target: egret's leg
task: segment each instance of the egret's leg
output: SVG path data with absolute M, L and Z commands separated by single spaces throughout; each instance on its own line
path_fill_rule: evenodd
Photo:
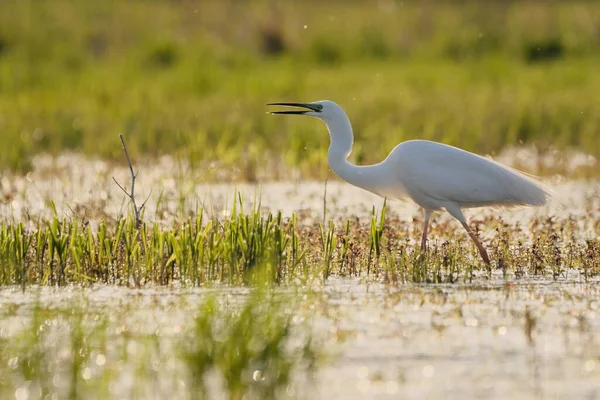
M 478 248 L 479 252 L 485 263 L 489 265 L 490 261 L 486 250 L 483 246 L 478 239 L 476 235 L 470 228 L 466 222 L 461 222 L 463 226 L 466 230 L 471 238 L 475 243 Z
M 476 235 L 470 228 L 467 223 L 462 211 L 458 205 L 452 204 L 444 208 L 460 222 L 476 245 L 479 251 L 482 258 L 486 264 L 491 264 L 486 250 L 480 242 Z
M 426 253 L 428 228 L 431 215 L 431 212 L 427 210 L 424 210 L 424 226 L 422 239 L 421 246 L 421 252 Z

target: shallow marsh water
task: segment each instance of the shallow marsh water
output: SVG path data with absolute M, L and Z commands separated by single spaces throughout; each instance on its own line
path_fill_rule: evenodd
M 340 358 L 321 372 L 321 398 L 391 398 L 433 399 L 450 398 L 545 399 L 600 398 L 600 340 L 597 334 L 600 328 L 597 283 L 581 283 L 577 280 L 556 282 L 542 280 L 504 281 L 499 277 L 489 282 L 481 282 L 466 286 L 434 286 L 374 287 L 341 281 L 333 283 L 329 300 L 339 314 L 340 328 L 352 332 Z
M 393 398 L 425 399 L 454 398 L 543 399 L 600 398 L 600 326 L 598 281 L 567 269 L 557 277 L 521 276 L 494 270 L 491 275 L 477 275 L 471 283 L 450 285 L 383 284 L 354 279 L 330 277 L 324 285 L 276 289 L 297 292 L 298 299 L 288 311 L 297 315 L 298 321 L 308 321 L 325 359 L 311 380 L 303 377 L 301 368 L 288 389 L 278 392 L 278 397 L 338 399 Z M 248 289 L 228 287 L 131 289 L 103 286 L 88 288 L 0 288 L 0 346 L 28 329 L 37 302 L 53 310 L 84 307 L 87 327 L 107 330 L 103 338 L 106 354 L 90 350 L 88 364 L 81 371 L 85 398 L 190 398 L 183 362 L 175 356 L 177 344 L 191 329 L 200 304 L 213 294 L 232 303 L 248 297 Z M 246 210 L 256 206 L 253 199 L 260 198 L 261 211 L 281 210 L 285 217 L 297 212 L 303 220 L 322 220 L 325 205 L 327 218 L 356 218 L 367 223 L 372 207 L 381 208 L 382 199 L 339 181 L 328 181 L 326 195 L 324 183 L 294 181 L 257 184 L 206 184 L 190 170 L 166 158 L 153 167 L 140 166 L 138 199 L 143 199 L 152 190 L 144 218 L 170 225 L 203 204 L 222 217 L 230 213 L 237 189 L 242 193 Z M 112 181 L 112 175 L 126 185 L 129 170 L 72 156 L 52 160 L 39 158 L 29 175 L 2 178 L 0 216 L 5 219 L 37 221 L 52 215 L 51 199 L 60 215 L 89 219 L 91 224 L 102 218 L 115 219 L 125 208 L 124 196 Z M 477 220 L 493 215 L 510 224 L 527 225 L 534 217 L 548 214 L 575 218 L 579 229 L 573 240 L 583 242 L 597 238 L 600 215 L 600 186 L 596 180 L 572 181 L 558 178 L 549 181 L 563 205 L 534 209 L 509 210 L 470 210 L 467 215 Z M 60 347 L 70 330 L 61 327 L 60 318 L 51 318 L 49 344 L 57 349 L 49 355 L 58 359 L 70 358 Z M 30 382 L 2 383 L 0 389 L 1 398 L 36 398 Z M 389 211 L 409 223 L 421 212 L 410 203 L 388 203 Z M 214 378 L 212 398 L 219 398 L 219 378 Z M 14 358 L 3 354 L 4 368 L 11 368 Z M 482 229 L 483 239 L 495 236 L 493 229 Z M 58 379 L 50 381 L 58 390 L 67 384 Z M 451 218 L 441 213 L 438 220 L 450 222 Z
M 282 397 L 337 399 L 392 398 L 430 399 L 451 398 L 545 399 L 596 398 L 600 397 L 600 326 L 598 281 L 585 283 L 573 270 L 569 279 L 558 281 L 538 279 L 506 279 L 498 275 L 466 285 L 414 285 L 394 286 L 362 283 L 356 280 L 332 278 L 322 287 L 308 291 L 293 311 L 300 321 L 310 317 L 313 334 L 327 357 L 311 379 L 298 377 Z M 88 363 L 82 370 L 83 380 L 91 382 L 79 390 L 89 398 L 102 398 L 103 394 L 93 387 L 94 379 L 102 379 L 111 398 L 190 398 L 186 388 L 185 367 L 177 357 L 177 343 L 187 336 L 199 304 L 216 292 L 231 305 L 248 295 L 245 289 L 131 289 L 108 287 L 89 288 L 29 289 L 6 288 L 0 291 L 1 339 L 5 341 L 28 327 L 36 300 L 50 309 L 69 309 L 85 303 L 86 325 L 106 330 L 103 352 L 91 352 Z M 46 322 L 54 335 L 48 348 L 57 347 L 56 358 L 61 357 L 60 348 L 71 334 L 53 319 Z M 61 388 L 63 376 L 52 381 L 57 388 Z M 88 346 L 93 348 L 94 342 L 90 334 Z M 210 398 L 219 398 L 216 390 Z

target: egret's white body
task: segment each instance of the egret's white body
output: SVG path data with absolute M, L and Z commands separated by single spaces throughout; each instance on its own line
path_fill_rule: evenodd
M 377 164 L 365 166 L 357 166 L 350 163 L 347 159 L 351 152 L 353 144 L 353 133 L 350 121 L 341 107 L 334 102 L 325 100 L 309 103 L 274 103 L 270 105 L 305 107 L 309 111 L 280 111 L 273 114 L 295 114 L 312 116 L 324 120 L 329 131 L 331 141 L 328 153 L 329 165 L 338 176 L 351 184 L 389 199 L 410 199 L 424 209 L 425 224 L 421 247 L 425 250 L 429 220 L 433 212 L 445 209 L 463 225 L 476 244 L 484 261 L 489 264 L 489 258 L 485 249 L 470 229 L 462 212 L 463 208 L 488 206 L 503 207 L 528 206 L 541 206 L 547 203 L 550 193 L 538 182 L 515 170 L 475 154 L 447 145 L 425 140 L 412 140 L 401 143 L 394 148 L 385 160 Z

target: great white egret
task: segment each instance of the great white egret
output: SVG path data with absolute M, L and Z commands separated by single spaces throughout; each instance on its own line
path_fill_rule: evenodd
M 287 114 L 311 116 L 322 120 L 326 123 L 330 136 L 330 146 L 328 152 L 329 165 L 338 176 L 353 185 L 389 199 L 401 199 L 408 198 L 424 209 L 424 227 L 421 245 L 422 251 L 426 251 L 428 227 L 432 213 L 444 209 L 460 222 L 476 245 L 485 263 L 490 263 L 487 253 L 475 234 L 469 227 L 461 209 L 487 206 L 500 207 L 531 206 L 541 206 L 547 203 L 552 194 L 539 183 L 515 170 L 488 159 L 452 146 L 425 140 L 411 140 L 399 144 L 393 149 L 385 160 L 377 164 L 365 166 L 356 166 L 346 160 L 352 151 L 353 141 L 353 133 L 350 121 L 343 109 L 337 104 L 328 100 L 307 103 L 270 103 L 269 106 L 288 106 L 301 108 L 304 110 L 275 111 L 270 114 Z

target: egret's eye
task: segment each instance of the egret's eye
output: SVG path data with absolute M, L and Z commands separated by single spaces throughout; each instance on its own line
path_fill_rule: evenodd
M 319 104 L 317 106 L 316 104 L 316 109 L 320 111 L 323 109 L 323 106 Z

